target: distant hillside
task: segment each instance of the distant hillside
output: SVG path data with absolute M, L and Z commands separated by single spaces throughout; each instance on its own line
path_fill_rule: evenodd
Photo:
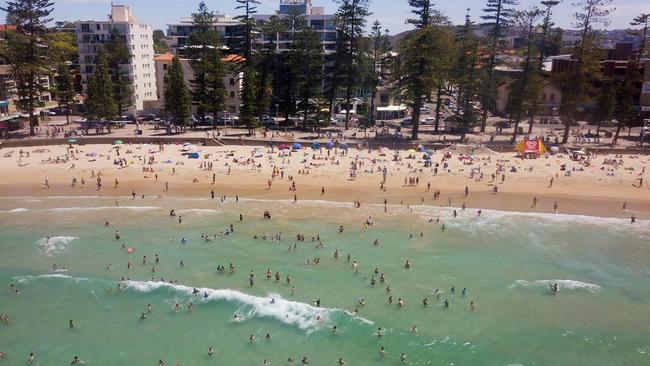
M 390 43 L 393 50 L 396 50 L 398 46 L 399 41 L 411 32 L 413 31 L 405 31 L 394 35 L 390 35 L 389 38 Z

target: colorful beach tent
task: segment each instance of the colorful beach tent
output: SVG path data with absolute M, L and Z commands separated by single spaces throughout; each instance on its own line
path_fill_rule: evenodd
M 339 149 L 340 148 L 344 150 L 347 150 L 348 149 L 348 145 L 344 143 L 343 143 L 339 145 Z
M 293 143 L 291 146 L 292 149 L 297 150 L 301 149 L 301 145 L 298 143 Z
M 320 143 L 316 142 L 312 144 L 311 147 L 313 149 L 317 150 L 321 148 L 321 147 Z
M 522 155 L 528 154 L 538 156 L 547 153 L 547 149 L 539 137 L 535 137 L 531 138 L 526 137 L 516 145 L 515 150 Z
M 191 152 L 193 153 L 189 153 L 188 156 L 191 159 L 199 159 L 199 154 L 195 152 Z

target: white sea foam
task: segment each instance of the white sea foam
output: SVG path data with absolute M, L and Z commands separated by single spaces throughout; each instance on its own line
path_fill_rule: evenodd
M 90 207 L 74 206 L 72 207 L 61 207 L 45 209 L 44 211 L 59 212 L 82 211 L 112 210 L 127 210 L 140 211 L 157 210 L 161 207 L 153 206 L 108 206 Z
M 331 309 L 319 308 L 307 304 L 285 300 L 279 294 L 270 294 L 265 297 L 258 297 L 233 290 L 224 289 L 197 288 L 200 292 L 199 300 L 204 302 L 224 300 L 225 301 L 235 302 L 245 305 L 245 318 L 257 317 L 268 317 L 277 319 L 287 324 L 296 326 L 303 330 L 312 331 L 317 329 L 327 322 L 332 311 Z M 149 282 L 127 281 L 128 288 L 141 292 L 151 292 L 163 288 L 167 288 L 186 295 L 192 295 L 194 288 L 188 286 L 171 284 L 163 282 Z M 208 294 L 207 298 L 203 298 L 205 292 Z
M 273 318 L 289 325 L 295 326 L 310 333 L 323 327 L 328 324 L 332 316 L 337 313 L 344 314 L 344 310 L 336 309 L 320 308 L 308 304 L 286 300 L 277 294 L 271 293 L 264 297 L 259 297 L 228 289 L 196 288 L 200 292 L 196 296 L 196 302 L 224 301 L 238 303 L 243 306 L 237 311 L 242 317 L 242 321 L 256 317 L 264 317 Z M 139 281 L 127 281 L 127 290 L 133 290 L 138 292 L 147 293 L 162 289 L 167 289 L 186 296 L 193 296 L 193 287 L 171 283 L 149 281 L 145 282 Z M 53 274 L 33 275 L 14 277 L 17 283 L 28 283 L 38 279 L 64 279 L 76 282 L 89 281 L 89 279 L 73 277 L 62 274 L 57 273 Z M 359 317 L 353 318 L 368 324 L 373 324 L 370 320 Z M 204 298 L 204 292 L 209 295 Z
M 17 283 L 24 284 L 29 283 L 35 280 L 40 279 L 64 279 L 71 280 L 77 283 L 90 280 L 88 278 L 78 277 L 74 277 L 58 273 L 52 274 L 33 275 L 19 276 L 13 278 Z
M 47 256 L 63 252 L 67 249 L 69 243 L 74 240 L 78 239 L 78 237 L 64 236 L 57 236 L 53 237 L 43 238 L 38 241 L 38 244 L 41 249 L 41 253 Z
M 177 214 L 193 214 L 191 213 L 200 214 L 213 214 L 220 213 L 220 211 L 218 210 L 212 209 L 192 208 L 194 209 L 181 209 L 176 211 Z
M 264 297 L 259 297 L 228 289 L 196 288 L 201 293 L 196 297 L 201 301 L 205 302 L 214 301 L 226 301 L 239 303 L 243 306 L 238 312 L 244 320 L 256 317 L 264 317 L 273 318 L 287 324 L 295 326 L 310 333 L 321 328 L 328 323 L 334 313 L 344 313 L 339 309 L 320 308 L 308 304 L 286 300 L 277 294 L 271 293 Z M 176 291 L 185 295 L 191 296 L 194 288 L 189 286 L 150 281 L 146 282 L 127 281 L 128 288 L 141 292 L 149 292 L 164 288 Z M 358 317 L 354 318 L 368 324 L 373 324 L 371 321 Z M 208 296 L 204 299 L 205 292 Z
M 592 293 L 597 291 L 601 289 L 601 286 L 594 284 L 573 280 L 565 279 L 567 280 L 539 280 L 530 282 L 525 280 L 517 280 L 509 286 L 510 289 L 519 288 L 528 288 L 535 287 L 544 288 L 548 289 L 549 285 L 557 283 L 560 290 L 569 290 L 584 291 Z
M 574 229 L 576 225 L 604 228 L 627 234 L 632 231 L 644 236 L 650 234 L 650 220 L 637 220 L 635 224 L 630 224 L 630 219 L 626 218 L 596 217 L 596 216 L 527 212 L 503 211 L 482 209 L 481 216 L 477 216 L 476 209 L 468 209 L 463 212 L 461 208 L 449 207 L 413 206 L 413 212 L 426 221 L 438 217 L 449 228 L 471 233 L 483 235 L 487 232 L 495 235 L 508 233 L 521 228 L 521 224 L 531 222 L 537 227 L 542 227 L 554 230 Z M 455 209 L 459 217 L 453 219 L 452 215 Z
M 0 213 L 13 213 L 26 212 L 30 211 L 30 209 L 24 208 L 15 208 L 15 209 L 0 211 Z

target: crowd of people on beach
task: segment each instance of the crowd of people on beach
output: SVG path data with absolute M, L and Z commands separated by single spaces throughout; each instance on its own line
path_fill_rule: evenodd
M 389 171 L 387 159 L 358 157 L 350 161 L 349 180 L 355 180 L 361 171 L 371 176 L 381 174 L 380 191 L 387 191 L 387 176 L 403 175 L 403 187 L 418 189 L 426 181 L 426 188 L 420 195 L 420 204 L 425 204 L 425 196 L 444 206 L 441 190 L 432 186 L 428 178 L 435 177 L 443 172 L 450 173 L 449 160 L 454 157 L 452 151 L 447 151 L 438 162 L 433 162 L 428 166 L 420 168 L 410 161 L 405 162 L 398 155 L 393 158 L 399 165 Z M 298 193 L 301 186 L 296 183 L 296 177 L 284 167 L 292 159 L 301 159 L 303 167 L 296 172 L 298 177 L 308 175 L 328 161 L 332 166 L 341 164 L 340 159 L 348 153 L 321 149 L 310 153 L 299 151 L 287 154 L 270 148 L 267 152 L 268 163 L 253 150 L 250 157 L 236 157 L 233 153 L 227 168 L 227 174 L 231 173 L 231 166 L 247 167 L 253 169 L 272 168 L 266 183 L 267 190 L 273 190 L 274 183 L 287 177 L 288 190 L 293 193 L 293 202 L 298 204 Z M 519 171 L 514 165 L 508 166 L 508 161 L 496 161 L 493 171 L 487 171 L 479 165 L 460 172 L 467 174 L 469 182 L 486 182 L 492 195 L 499 195 L 499 185 L 505 184 L 508 174 L 515 174 Z M 454 284 L 449 284 L 449 292 L 435 288 L 421 298 L 421 306 L 427 308 L 436 303 L 442 309 L 452 308 L 452 302 L 464 303 L 468 311 L 475 311 L 478 305 L 468 297 L 469 290 L 464 287 L 459 291 Z M 384 288 L 387 303 L 402 309 L 409 307 L 407 298 L 393 295 L 395 290 L 386 283 L 388 275 L 375 266 L 369 265 L 372 269 L 366 276 L 368 286 Z M 455 220 L 467 207 L 465 200 L 470 196 L 470 190 L 467 184 L 460 196 L 450 192 L 445 204 L 452 209 L 450 217 L 442 219 L 438 217 L 429 219 L 429 223 L 436 223 L 441 232 L 447 232 L 446 220 Z M 286 285 L 290 287 L 290 296 L 295 297 L 297 279 L 289 273 L 282 273 L 269 267 L 265 271 L 266 279 L 280 284 L 283 277 Z M 342 268 L 348 267 L 356 276 L 361 272 L 362 258 L 353 258 L 348 252 L 344 263 L 340 258 L 344 256 L 338 247 L 333 254 L 334 262 L 340 262 Z M 142 266 L 151 266 L 151 280 L 178 285 L 178 281 L 163 278 L 156 268 L 162 258 L 156 253 L 152 264 L 145 254 L 142 259 Z M 153 153 L 148 156 L 142 154 L 138 160 L 146 173 L 155 173 L 155 182 L 164 170 L 154 168 L 158 161 Z M 64 157 L 43 159 L 43 163 L 68 163 L 76 160 L 84 151 L 70 147 Z M 235 226 L 231 224 L 225 229 L 213 234 L 200 233 L 200 240 L 206 242 L 235 235 Z M 252 239 L 277 243 L 284 241 L 282 231 L 271 234 L 263 233 L 254 235 Z M 127 150 L 127 156 L 113 157 L 114 166 L 127 167 L 133 164 L 133 151 Z M 603 159 L 601 170 L 625 167 L 623 158 Z M 96 180 L 96 191 L 105 190 L 102 179 L 108 173 L 92 170 L 90 178 Z M 368 305 L 366 298 L 359 296 L 349 314 L 357 317 L 361 309 Z M 295 233 L 295 243 L 288 245 L 288 253 L 297 252 L 299 243 L 305 243 L 305 233 Z M 323 249 L 327 245 L 319 232 L 311 235 L 311 241 L 316 249 Z M 72 188 L 85 187 L 86 183 L 85 177 L 75 175 L 70 179 Z M 218 264 L 215 269 L 221 274 L 236 272 L 234 263 L 226 265 Z M 119 293 L 128 288 L 130 278 L 122 277 L 116 284 L 115 290 Z M 212 161 L 200 161 L 198 170 L 211 173 L 215 167 Z M 303 262 L 307 265 L 319 265 L 324 259 L 320 256 L 311 256 Z M 174 310 L 178 311 L 185 307 L 188 312 L 194 311 L 194 300 L 185 305 L 175 303 Z M 459 154 L 458 158 L 469 164 L 481 161 L 481 158 Z M 250 269 L 246 280 L 250 288 L 256 285 L 256 273 Z M 131 248 L 124 240 L 119 231 L 115 229 L 114 236 L 124 249 Z M 139 321 L 146 321 L 151 315 L 151 304 L 144 312 L 139 312 Z M 194 288 L 192 295 L 198 299 L 210 297 L 208 293 Z M 367 229 L 376 224 L 372 217 L 366 217 L 360 224 Z M 169 214 L 180 226 L 183 222 L 182 216 L 171 209 Z M 406 272 L 416 265 L 407 258 L 402 265 Z M 5 326 L 10 323 L 9 314 L 0 314 L 0 320 Z M 644 166 L 638 175 L 638 188 L 643 187 Z M 559 293 L 559 285 L 549 283 L 549 290 L 554 294 Z M 12 283 L 9 290 L 16 296 L 20 296 L 20 289 Z M 331 326 L 332 334 L 339 334 L 341 329 L 341 324 Z M 533 196 L 530 208 L 537 208 L 540 198 Z M 264 210 L 263 220 L 272 220 L 271 210 Z M 548 188 L 553 188 L 554 179 L 559 179 L 559 172 L 550 178 Z M 383 199 L 383 212 L 389 212 L 388 198 Z M 339 226 L 337 235 L 346 235 L 345 224 Z M 51 186 L 48 178 L 44 177 L 43 189 L 49 190 Z M 362 208 L 361 199 L 354 199 L 353 208 Z M 384 331 L 380 326 L 374 335 L 380 338 L 384 336 Z M 553 201 L 553 213 L 559 212 L 559 202 Z M 425 235 L 422 231 L 419 235 L 411 233 L 409 239 L 421 238 Z M 311 362 L 305 355 L 299 362 L 305 366 Z M 322 307 L 321 298 L 313 300 L 314 307 Z M 84 363 L 78 356 L 74 356 L 71 364 Z M 381 357 L 386 356 L 387 351 L 383 346 L 378 350 Z M 405 362 L 407 355 L 400 351 L 399 362 Z M 30 353 L 27 364 L 34 362 L 36 354 Z M 184 236 L 180 241 L 180 245 L 188 245 L 189 240 Z M 207 351 L 211 358 L 216 351 L 211 345 Z M 20 150 L 19 156 L 29 158 L 29 152 Z M 409 327 L 409 332 L 416 333 L 418 327 L 414 324 Z M 113 188 L 118 189 L 121 183 L 115 177 Z M 217 182 L 217 173 L 212 173 L 212 186 Z M 401 205 L 412 212 L 412 206 L 401 201 Z M 628 211 L 630 207 L 627 201 L 622 206 L 622 211 Z M 320 186 L 320 195 L 325 197 L 326 187 Z M 239 225 L 245 225 L 243 215 L 239 214 Z M 217 195 L 221 202 L 227 201 L 226 195 Z M 210 199 L 217 199 L 213 188 L 210 192 Z M 371 247 L 380 247 L 380 240 L 375 240 Z M 251 343 L 257 342 L 254 334 L 247 340 Z M 294 365 L 294 359 L 289 357 L 286 365 Z M 109 272 L 115 269 L 110 262 L 106 268 Z M 69 319 L 70 330 L 75 328 L 74 321 Z M 346 361 L 340 357 L 337 364 L 345 365 Z M 636 217 L 633 213 L 629 222 L 636 223 Z M 476 216 L 481 216 L 482 209 L 476 208 Z M 125 267 L 129 269 L 134 265 L 128 260 Z M 165 192 L 169 192 L 169 183 L 165 181 Z M 485 163 L 492 162 L 489 156 L 483 158 Z M 185 267 L 185 262 L 181 258 L 178 265 Z M 272 337 L 268 333 L 265 338 L 269 343 Z M 140 196 L 133 190 L 132 199 Z M 458 208 L 452 207 L 459 196 L 461 201 L 456 201 Z M 0 358 L 7 357 L 6 353 L 0 352 Z M 176 174 L 176 167 L 171 167 L 172 174 Z M 164 147 L 159 145 L 158 152 L 164 151 Z M 110 288 L 106 292 L 111 295 L 114 289 Z M 239 202 L 239 195 L 231 200 Z M 161 359 L 158 366 L 166 364 Z M 268 365 L 268 361 L 264 360 L 262 365 Z M 103 226 L 110 226 L 108 220 Z M 193 178 L 193 182 L 198 182 L 198 178 Z M 115 149 L 118 156 L 120 149 Z M 239 320 L 236 313 L 234 319 Z

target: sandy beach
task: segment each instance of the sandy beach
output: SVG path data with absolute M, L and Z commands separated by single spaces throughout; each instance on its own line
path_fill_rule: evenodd
M 638 186 L 650 161 L 650 157 L 642 155 L 607 155 L 585 156 L 582 161 L 572 160 L 566 152 L 523 161 L 513 153 L 496 153 L 487 149 L 464 146 L 437 151 L 432 156 L 432 166 L 425 167 L 420 152 L 396 151 L 385 148 L 369 150 L 312 149 L 304 146 L 301 150 L 293 151 L 245 146 L 225 146 L 141 145 L 95 145 L 73 146 L 64 145 L 0 150 L 0 196 L 81 195 L 114 196 L 120 200 L 129 199 L 134 191 L 137 195 L 168 197 L 203 197 L 210 199 L 213 190 L 216 198 L 236 196 L 254 198 L 340 201 L 345 202 L 378 203 L 445 206 L 514 211 L 552 212 L 556 202 L 558 213 L 645 219 L 650 218 L 650 195 L 646 184 Z M 199 153 L 199 159 L 189 159 L 187 153 Z M 102 188 L 97 190 L 97 174 L 101 176 Z M 386 182 L 381 190 L 384 166 L 386 170 Z M 536 207 L 532 207 L 533 197 L 538 199 Z M 465 198 L 465 186 L 470 193 Z M 434 200 L 435 191 L 441 192 Z

